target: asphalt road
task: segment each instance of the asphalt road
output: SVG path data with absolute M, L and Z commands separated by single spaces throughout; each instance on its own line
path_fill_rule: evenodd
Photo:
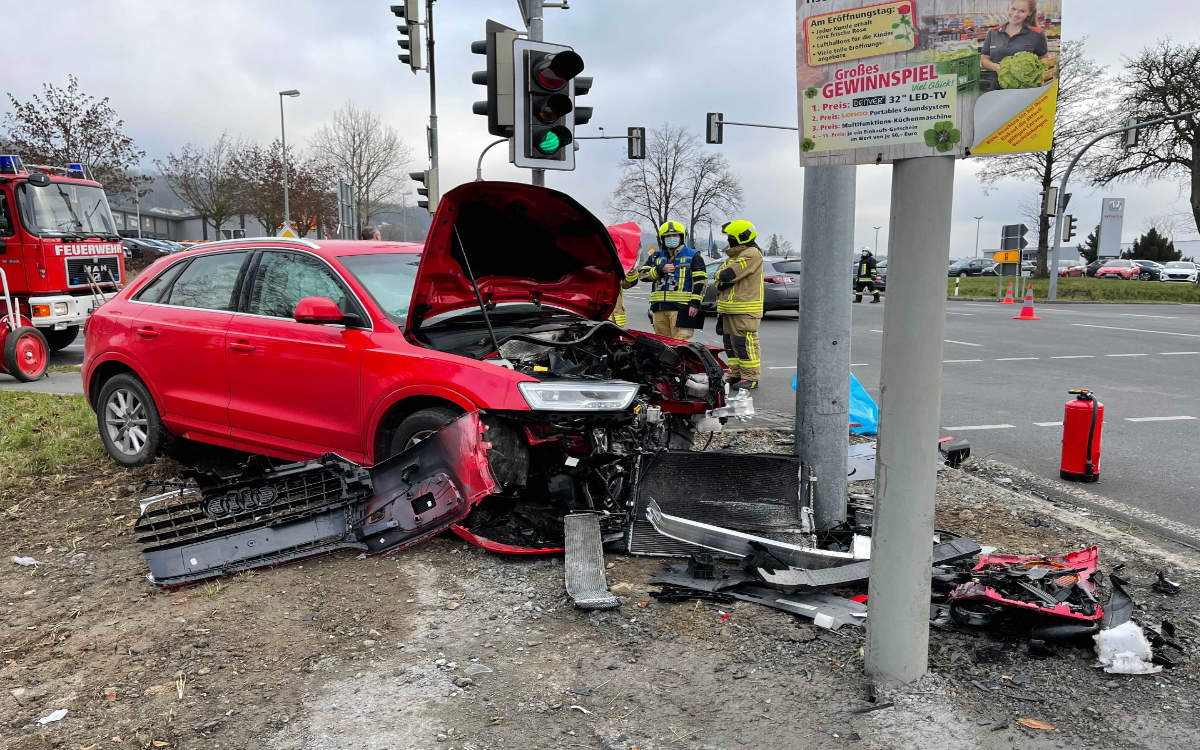
M 1095 391 L 1106 408 L 1100 467 L 1101 480 L 1087 488 L 1105 497 L 1200 528 L 1200 352 L 1200 306 L 1091 304 L 1037 306 L 1040 321 L 1013 321 L 1019 307 L 985 302 L 949 302 L 944 346 L 942 422 L 948 433 L 970 439 L 974 455 L 993 458 L 1054 479 L 1058 474 L 1063 408 L 1068 388 L 1087 387 Z M 772 312 L 762 323 L 763 378 L 754 398 L 760 415 L 752 424 L 790 428 L 793 418 L 797 314 Z M 873 396 L 878 398 L 885 303 L 854 305 L 851 370 Z M 66 371 L 27 385 L 0 374 L 0 389 L 71 393 L 82 391 L 78 373 Z M 638 286 L 626 293 L 630 325 L 648 329 L 646 290 Z M 83 354 L 82 340 L 52 356 L 52 365 L 80 364 Z M 696 339 L 719 346 L 710 318 L 708 327 Z
M 1200 306 L 1091 304 L 1037 306 L 1038 321 L 1011 320 L 1020 308 L 991 302 L 951 302 L 948 307 L 944 347 L 942 424 L 948 433 L 971 441 L 973 455 L 993 458 L 1050 478 L 1058 478 L 1064 406 L 1069 388 L 1086 387 L 1096 392 L 1105 408 L 1099 483 L 1085 486 L 1096 494 L 1200 528 L 1200 358 Z M 797 314 L 770 313 L 760 328 L 764 370 L 755 400 L 761 426 L 790 426 L 793 419 Z M 851 371 L 878 400 L 885 302 L 853 306 Z M 646 321 L 646 290 L 636 287 L 626 293 L 630 325 L 637 328 Z M 711 322 L 697 340 L 718 345 Z

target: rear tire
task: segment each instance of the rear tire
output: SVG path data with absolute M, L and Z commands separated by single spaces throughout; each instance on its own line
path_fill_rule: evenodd
M 74 342 L 78 335 L 80 327 L 77 325 L 60 330 L 53 330 L 45 331 L 44 333 L 50 352 L 57 352 L 65 348 Z
M 155 404 L 145 385 L 135 376 L 123 373 L 110 378 L 102 387 L 97 402 L 97 421 L 102 441 L 107 452 L 119 464 L 129 467 L 147 464 L 155 460 L 166 438 L 167 434 Z
M 48 363 L 49 348 L 45 337 L 38 329 L 28 326 L 21 326 L 9 332 L 4 338 L 3 355 L 3 364 L 8 373 L 18 380 L 24 382 L 29 382 L 39 379 L 45 374 Z

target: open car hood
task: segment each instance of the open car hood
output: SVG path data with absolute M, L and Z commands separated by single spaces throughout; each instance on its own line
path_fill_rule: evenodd
M 416 277 L 406 330 L 415 331 L 429 317 L 478 305 L 468 269 L 474 274 L 484 304 L 533 303 L 561 308 L 598 321 L 610 316 L 618 295 L 622 271 L 614 243 L 603 223 L 570 196 L 547 188 L 508 182 L 477 181 L 459 186 L 440 198 Z

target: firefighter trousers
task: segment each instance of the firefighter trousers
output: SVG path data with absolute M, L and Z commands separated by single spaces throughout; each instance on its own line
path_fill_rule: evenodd
M 862 302 L 864 289 L 873 295 L 873 301 L 877 303 L 880 299 L 880 295 L 874 284 L 874 280 L 867 278 L 858 278 L 855 283 L 854 302 Z
M 684 340 L 690 340 L 694 333 L 694 328 L 677 328 L 678 310 L 660 310 L 652 313 L 653 330 L 657 334 Z
M 756 381 L 760 378 L 760 358 L 759 329 L 760 319 L 752 315 L 732 314 L 721 314 L 720 319 L 723 335 L 723 342 L 727 352 L 727 359 L 730 369 L 730 377 Z

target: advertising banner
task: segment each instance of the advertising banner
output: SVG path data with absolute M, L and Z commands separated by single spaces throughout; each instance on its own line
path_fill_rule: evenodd
M 1121 251 L 1121 240 L 1125 202 L 1124 198 L 1102 198 L 1101 219 L 1097 247 L 1097 258 L 1115 258 L 1119 256 Z
M 1057 61 L 1061 31 L 1061 0 L 797 0 L 797 72 L 802 166 L 878 163 L 921 156 L 986 154 L 1046 150 L 1051 146 L 1057 93 Z

